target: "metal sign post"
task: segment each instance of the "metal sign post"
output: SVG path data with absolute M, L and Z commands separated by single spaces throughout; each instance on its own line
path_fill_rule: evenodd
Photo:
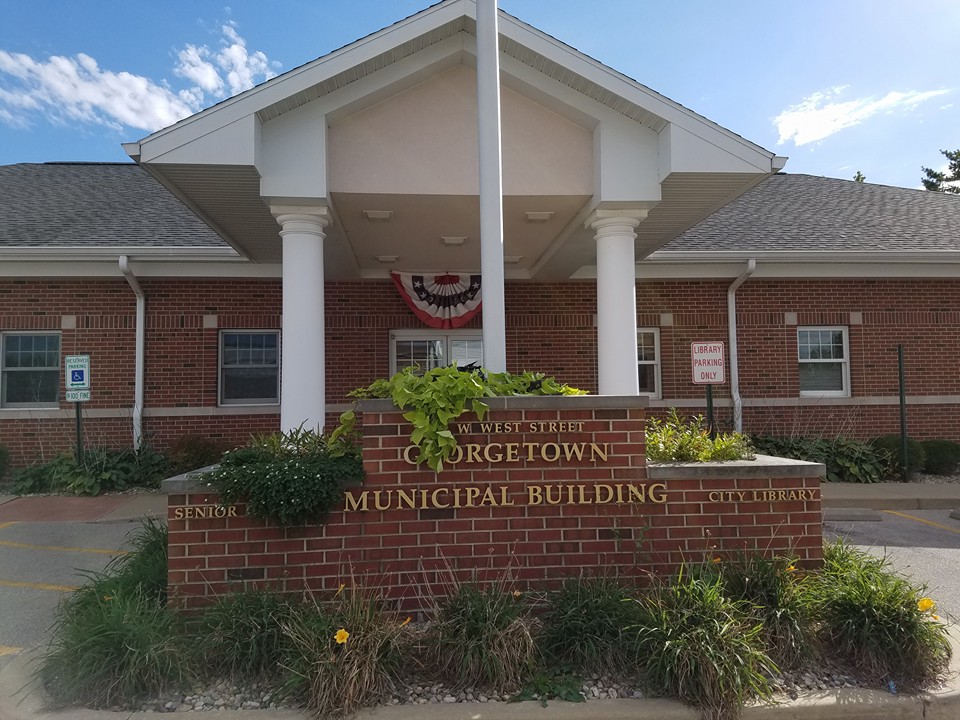
M 706 384 L 706 407 L 708 428 L 711 439 L 716 436 L 716 426 L 714 414 L 712 386 L 716 384 L 723 384 L 725 380 L 725 366 L 724 343 L 720 342 L 693 342 L 691 346 L 692 378 L 693 384 Z
M 83 465 L 84 451 L 82 425 L 82 403 L 90 400 L 90 355 L 71 355 L 64 358 L 66 401 L 75 403 L 76 449 L 76 460 L 78 465 Z

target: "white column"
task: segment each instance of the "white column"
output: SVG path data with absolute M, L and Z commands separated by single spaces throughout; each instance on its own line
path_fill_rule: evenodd
M 281 228 L 283 252 L 281 369 L 281 430 L 288 431 L 302 426 L 306 429 L 323 430 L 325 419 L 325 350 L 323 242 L 330 217 L 326 208 L 284 208 L 273 206 L 272 210 Z
M 506 372 L 502 188 L 499 59 L 497 0 L 477 0 L 477 69 L 480 227 L 480 243 L 482 291 L 483 344 L 484 366 L 494 372 Z
M 635 229 L 647 213 L 643 210 L 617 211 L 598 210 L 585 223 L 596 232 L 597 256 L 598 390 L 600 395 L 634 396 L 639 394 L 638 371 L 635 275 Z

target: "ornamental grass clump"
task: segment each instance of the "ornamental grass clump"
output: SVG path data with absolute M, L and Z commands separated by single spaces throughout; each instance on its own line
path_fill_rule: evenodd
M 195 627 L 201 641 L 196 645 L 198 665 L 202 668 L 205 676 L 214 679 L 230 678 L 238 681 L 269 680 L 277 678 L 281 670 L 280 663 L 287 649 L 288 639 L 282 628 L 292 612 L 289 597 L 268 589 L 243 588 L 218 597 L 213 605 L 203 609 Z
M 546 662 L 552 665 L 572 668 L 584 674 L 611 674 L 620 675 L 636 664 L 636 658 L 624 636 L 624 629 L 637 624 L 640 607 L 633 599 L 634 594 L 615 577 L 603 576 L 588 577 L 578 576 L 565 579 L 556 589 L 548 592 L 544 599 L 545 606 L 540 617 L 540 630 L 537 636 L 537 645 Z
M 342 587 L 332 601 L 324 603 L 310 596 L 305 602 L 291 606 L 290 615 L 283 621 L 283 631 L 289 644 L 281 662 L 286 680 L 281 692 L 289 698 L 303 702 L 318 718 L 337 717 L 353 714 L 361 708 L 377 704 L 393 693 L 396 679 L 404 666 L 404 656 L 401 650 L 401 633 L 408 620 L 401 621 L 386 611 L 382 599 L 371 592 L 353 586 Z
M 523 594 L 518 590 L 510 590 L 506 578 L 489 583 L 469 582 L 453 583 L 447 596 L 434 599 L 433 622 L 422 638 L 422 651 L 426 665 L 440 679 L 456 688 L 473 687 L 500 694 L 517 691 L 533 666 L 535 655 L 533 623 L 527 614 Z
M 763 648 L 761 625 L 750 617 L 745 603 L 728 598 L 719 573 L 702 572 L 695 576 L 682 568 L 676 578 L 656 586 L 638 601 L 642 614 L 641 622 L 627 628 L 627 639 L 636 649 L 641 666 L 641 679 L 650 691 L 676 698 L 696 708 L 704 720 L 733 720 L 740 717 L 743 706 L 750 700 L 770 701 L 773 690 L 768 679 L 778 670 Z
M 62 602 L 56 613 L 51 642 L 39 658 L 35 673 L 57 705 L 79 704 L 96 708 L 119 706 L 132 709 L 140 697 L 155 696 L 169 688 L 176 688 L 190 679 L 193 672 L 185 646 L 181 616 L 166 605 L 166 528 L 153 520 L 146 522 L 132 538 L 133 551 L 112 561 L 103 572 L 90 574 L 82 587 Z
M 893 682 L 895 687 L 914 692 L 931 684 L 946 669 L 951 653 L 945 625 L 935 613 L 933 601 L 923 596 L 925 588 L 916 586 L 892 571 L 887 560 L 877 558 L 839 541 L 825 547 L 823 570 L 811 578 L 808 590 L 811 609 L 819 621 L 818 636 L 826 654 L 848 665 L 862 676 L 884 685 Z

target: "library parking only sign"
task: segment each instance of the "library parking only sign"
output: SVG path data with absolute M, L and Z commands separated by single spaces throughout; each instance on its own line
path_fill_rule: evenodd
M 696 384 L 723 384 L 725 380 L 725 366 L 724 343 L 720 342 L 693 342 L 691 346 L 692 370 L 692 381 Z

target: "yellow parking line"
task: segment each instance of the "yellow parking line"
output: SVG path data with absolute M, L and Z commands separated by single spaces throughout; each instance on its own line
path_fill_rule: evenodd
M 932 521 L 896 511 L 888 510 L 884 510 L 883 512 L 893 515 L 916 521 L 926 525 L 930 526 L 956 534 L 960 534 L 960 530 Z
M 3 529 L 10 526 L 14 525 L 17 523 L 14 521 L 10 521 L 8 522 L 4 522 L 0 523 L 0 529 Z
M 10 541 L 0 541 L 0 546 L 12 547 L 26 549 L 47 550 L 61 552 L 73 552 L 112 555 L 119 555 L 126 554 L 126 551 L 92 548 L 83 548 L 59 546 L 52 546 L 36 545 L 21 543 Z
M 14 581 L 0 580 L 0 586 L 11 587 L 19 587 L 31 589 L 55 591 L 60 592 L 71 592 L 77 590 L 77 586 L 58 585 L 52 584 Z
M 24 648 L 0 645 L 0 656 L 15 655 L 19 654 Z

